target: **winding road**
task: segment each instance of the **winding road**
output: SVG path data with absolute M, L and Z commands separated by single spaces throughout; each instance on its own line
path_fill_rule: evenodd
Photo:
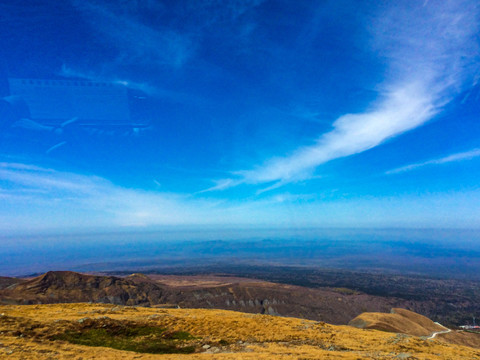
M 445 331 L 433 332 L 431 336 L 426 339 L 433 339 L 439 334 L 443 334 L 451 332 L 452 330 L 447 328 L 441 324 L 437 322 L 434 322 L 438 325 L 441 326 L 446 329 Z

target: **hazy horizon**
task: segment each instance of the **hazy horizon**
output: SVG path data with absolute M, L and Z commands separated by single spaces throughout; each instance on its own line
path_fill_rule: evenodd
M 244 231 L 237 229 L 223 230 L 191 229 L 187 231 L 169 231 L 98 233 L 16 236 L 4 236 L 0 238 L 3 244 L 0 255 L 5 260 L 0 266 L 0 276 L 21 276 L 53 270 L 96 271 L 160 271 L 167 269 L 187 269 L 197 266 L 224 265 L 226 269 L 233 264 L 284 266 L 305 266 L 315 268 L 347 269 L 364 271 L 381 270 L 388 273 L 417 274 L 424 276 L 474 278 L 480 269 L 480 253 L 477 245 L 480 240 L 480 234 L 477 230 L 399 229 L 352 229 L 261 229 Z

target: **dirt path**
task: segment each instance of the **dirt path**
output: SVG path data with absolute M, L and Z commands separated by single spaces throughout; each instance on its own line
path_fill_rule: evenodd
M 437 332 L 432 333 L 432 335 L 426 339 L 433 339 L 439 334 L 445 334 L 451 332 L 452 330 L 447 328 L 441 324 L 437 322 L 434 322 L 438 325 L 441 326 L 447 330 L 443 331 Z

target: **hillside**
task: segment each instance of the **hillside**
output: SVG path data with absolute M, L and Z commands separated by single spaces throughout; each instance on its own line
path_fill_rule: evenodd
M 191 308 L 225 309 L 251 313 L 289 316 L 322 321 L 335 324 L 347 324 L 349 320 L 365 311 L 387 311 L 393 307 L 411 307 L 409 301 L 392 298 L 368 295 L 363 293 L 342 288 L 319 288 L 315 289 L 244 278 L 207 275 L 197 276 L 171 276 L 134 274 L 126 277 L 88 275 L 65 271 L 56 272 L 52 271 L 35 278 L 21 281 L 17 279 L 4 280 L 12 285 L 0 291 L 0 304 L 23 304 L 87 302 L 108 303 L 123 305 L 155 306 L 161 304 Z
M 0 290 L 7 288 L 10 286 L 17 284 L 22 282 L 22 280 L 20 279 L 8 277 L 0 277 Z
M 399 333 L 414 336 L 420 336 L 429 339 L 434 333 L 436 339 L 453 344 L 465 345 L 480 349 L 480 334 L 468 332 L 460 330 L 451 330 L 434 322 L 426 317 L 405 309 L 393 308 L 390 313 L 363 313 L 350 321 L 349 325 L 357 328 L 364 329 L 377 330 L 395 333 Z
M 162 285 L 166 293 L 166 302 L 189 308 L 203 308 L 233 310 L 250 313 L 289 316 L 321 321 L 336 324 L 347 324 L 350 319 L 363 312 L 375 309 L 379 311 L 386 311 L 393 306 L 408 306 L 408 302 L 390 298 L 373 296 L 343 288 L 311 288 L 236 277 L 203 276 L 166 276 L 150 275 L 150 277 Z
M 391 332 L 407 334 L 417 336 L 429 336 L 435 332 L 440 332 L 446 329 L 425 317 L 414 312 L 403 309 L 393 308 L 390 313 L 381 313 L 369 312 L 361 314 L 349 322 L 349 325 L 359 328 L 366 329 L 374 329 Z
M 0 306 L 0 357 L 8 355 L 8 359 L 141 359 L 337 359 L 480 359 L 480 350 L 463 346 L 447 344 L 437 339 L 425 340 L 417 337 L 329 324 L 306 320 L 265 315 L 256 315 L 220 310 L 178 309 L 165 309 L 130 307 L 102 304 L 53 304 L 55 305 Z

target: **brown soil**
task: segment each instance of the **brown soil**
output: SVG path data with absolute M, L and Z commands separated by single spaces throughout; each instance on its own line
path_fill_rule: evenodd
M 452 344 L 462 345 L 474 347 L 480 349 L 480 333 L 473 333 L 462 331 L 455 331 L 445 334 L 441 334 L 437 335 L 438 339 Z

